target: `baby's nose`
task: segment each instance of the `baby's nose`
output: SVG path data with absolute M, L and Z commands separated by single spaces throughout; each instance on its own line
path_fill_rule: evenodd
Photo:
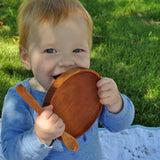
M 69 66 L 75 65 L 74 58 L 70 55 L 66 54 L 68 55 L 63 55 L 58 64 L 60 67 L 64 66 L 68 67 Z

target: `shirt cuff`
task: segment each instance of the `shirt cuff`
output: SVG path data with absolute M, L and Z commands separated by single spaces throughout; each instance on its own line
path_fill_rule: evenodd
M 128 128 L 131 124 L 134 118 L 135 111 L 134 110 L 134 106 L 133 104 L 128 97 L 122 94 L 121 95 L 123 102 L 123 106 L 120 112 L 116 114 L 114 113 L 109 112 L 106 106 L 104 106 L 102 112 L 100 116 L 100 123 L 105 127 L 110 130 L 110 131 L 115 132 Z
M 128 97 L 122 94 L 120 94 L 122 98 L 123 104 L 121 111 L 117 113 L 113 113 L 109 112 L 106 106 L 104 106 L 103 111 L 103 113 L 109 117 L 113 117 L 118 119 L 125 116 L 128 111 L 128 106 L 133 105 L 132 103 L 128 98 Z
M 40 156 L 40 160 L 42 157 L 46 157 L 48 154 L 50 150 L 52 150 L 53 147 L 51 146 L 45 145 L 47 144 L 42 143 L 36 135 L 33 129 L 33 128 L 29 130 L 28 130 L 23 137 L 23 141 L 22 141 L 24 148 L 23 146 L 24 153 L 28 154 L 28 156 L 32 157 L 34 159 L 38 159 Z

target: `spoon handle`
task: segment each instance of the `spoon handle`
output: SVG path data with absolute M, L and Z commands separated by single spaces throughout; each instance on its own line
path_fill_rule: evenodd
M 19 94 L 28 104 L 33 109 L 40 115 L 44 110 L 43 109 L 32 96 L 23 85 L 21 85 L 21 84 L 17 86 L 16 89 L 16 90 Z M 77 151 L 79 149 L 79 145 L 77 141 L 73 136 L 68 133 L 64 131 L 61 137 L 63 142 L 64 142 L 65 146 L 72 151 Z

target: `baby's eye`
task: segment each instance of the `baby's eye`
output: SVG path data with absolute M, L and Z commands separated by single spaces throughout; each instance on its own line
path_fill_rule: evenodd
M 75 53 L 79 53 L 85 51 L 82 49 L 76 49 L 72 51 Z
M 56 53 L 58 52 L 54 49 L 50 48 L 51 49 L 46 49 L 45 52 L 49 54 Z

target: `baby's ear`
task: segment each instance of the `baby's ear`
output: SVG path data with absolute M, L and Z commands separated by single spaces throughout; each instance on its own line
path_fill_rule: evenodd
M 27 52 L 27 48 L 26 50 L 23 46 L 20 46 L 19 49 L 21 60 L 24 66 L 27 70 L 31 70 L 31 66 L 28 50 Z

